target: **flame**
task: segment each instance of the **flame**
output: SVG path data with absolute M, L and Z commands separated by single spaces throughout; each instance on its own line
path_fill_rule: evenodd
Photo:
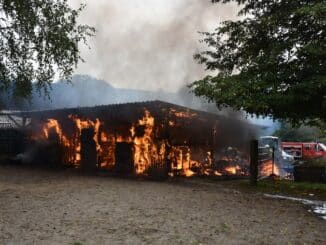
M 68 118 L 74 127 L 73 132 L 68 131 L 69 135 L 63 133 L 62 127 L 56 119 L 48 119 L 42 126 L 41 134 L 35 138 L 38 140 L 45 140 L 49 139 L 51 132 L 55 132 L 58 136 L 60 142 L 66 149 L 67 158 L 70 163 L 75 166 L 79 166 L 81 158 L 81 133 L 83 129 L 90 128 L 94 129 L 94 139 L 98 156 L 98 166 L 109 169 L 113 169 L 116 160 L 115 155 L 117 143 L 126 142 L 133 145 L 132 151 L 135 174 L 147 174 L 150 167 L 163 166 L 168 162 L 172 164 L 170 166 L 171 171 L 170 175 L 182 175 L 188 177 L 196 175 L 204 175 L 215 176 L 245 174 L 245 170 L 241 168 L 242 164 L 236 165 L 236 159 L 227 155 L 222 156 L 218 159 L 227 162 L 229 166 L 226 167 L 224 162 L 220 168 L 216 165 L 215 156 L 211 150 L 202 151 L 193 153 L 188 141 L 184 141 L 182 145 L 175 146 L 171 145 L 168 139 L 157 139 L 156 135 L 165 126 L 162 124 L 156 124 L 155 118 L 151 115 L 150 111 L 144 108 L 144 113 L 141 118 L 132 123 L 131 127 L 122 133 L 118 130 L 113 131 L 98 118 L 94 119 L 82 118 L 76 115 L 69 115 Z M 196 113 L 192 113 L 185 111 L 178 111 L 172 109 L 169 111 L 179 118 L 190 118 L 196 116 Z M 175 120 L 168 121 L 168 126 L 173 127 L 179 125 Z M 274 173 L 278 173 L 276 165 Z M 216 133 L 216 125 L 213 131 Z M 262 171 L 268 172 L 267 169 Z
M 195 175 L 196 173 L 191 169 L 201 166 L 202 164 L 197 161 L 191 159 L 191 151 L 189 146 L 175 146 L 173 147 L 172 147 L 171 151 L 168 157 L 172 163 L 171 169 L 175 172 L 178 172 L 187 177 L 190 177 Z
M 79 135 L 81 135 L 81 133 L 82 129 L 91 128 L 93 128 L 95 133 L 93 138 L 96 143 L 97 149 L 98 150 L 100 150 L 100 146 L 98 141 L 99 137 L 99 128 L 101 124 L 100 120 L 98 119 L 94 120 L 96 121 L 87 120 L 89 119 L 83 120 L 74 116 L 70 115 L 70 117 L 75 123 L 79 131 Z
M 47 119 L 45 123 L 42 125 L 40 134 L 36 134 L 32 135 L 32 139 L 36 140 L 37 141 L 44 141 L 53 140 L 53 138 L 51 138 L 51 135 L 56 135 L 58 141 L 56 142 L 59 143 L 63 148 L 61 149 L 65 150 L 70 148 L 71 147 L 71 143 L 69 139 L 63 132 L 58 120 L 54 119 Z M 64 153 L 64 157 L 63 159 L 65 164 L 68 164 L 73 161 L 73 157 L 71 155 Z
M 75 115 L 69 115 L 68 118 L 72 120 L 75 124 L 78 130 L 76 137 L 76 140 L 77 144 L 75 150 L 75 164 L 79 164 L 78 163 L 81 159 L 80 153 L 81 149 L 81 144 L 80 139 L 81 133 L 83 129 L 92 128 L 94 129 L 94 136 L 93 138 L 96 144 L 96 149 L 99 154 L 102 151 L 101 146 L 99 143 L 99 129 L 101 125 L 101 123 L 99 119 L 98 118 L 94 121 L 87 119 L 81 119 L 79 118 Z
M 116 136 L 116 142 L 119 143 L 124 142 L 131 143 L 133 141 L 131 137 L 127 136 L 129 137 L 120 136 Z
M 189 169 L 185 169 L 187 170 L 184 170 L 184 173 L 186 177 L 190 177 L 195 175 L 195 173 Z
M 108 140 L 108 136 L 104 133 L 106 132 L 101 132 L 101 142 L 107 142 Z
M 238 166 L 230 166 L 225 168 L 225 171 L 229 174 L 236 175 L 239 170 L 241 170 L 241 167 L 237 165 Z
M 133 138 L 134 148 L 134 155 L 135 169 L 137 174 L 141 174 L 145 172 L 152 163 L 152 156 L 157 155 L 157 150 L 156 146 L 153 142 L 153 134 L 155 121 L 148 110 L 145 109 L 144 114 L 145 114 L 143 118 L 139 120 L 136 126 L 144 126 L 144 136 L 135 136 L 135 129 L 133 126 L 130 130 L 134 139 Z
M 267 161 L 261 164 L 260 168 L 260 172 L 261 176 L 269 176 L 274 173 L 274 174 L 279 176 L 280 174 L 280 172 L 278 167 L 275 163 L 274 166 L 274 170 L 273 167 L 273 162 L 274 161 L 270 160 L 268 161 Z
M 177 117 L 182 118 L 192 118 L 198 115 L 196 114 L 198 113 L 194 113 L 187 111 L 178 111 L 174 109 L 172 109 L 169 111 Z
M 217 176 L 222 176 L 222 173 L 218 172 L 219 171 L 214 171 L 214 175 Z
M 65 135 L 64 135 L 60 126 L 57 120 L 53 119 L 48 119 L 46 123 L 44 124 L 42 129 L 43 133 L 44 134 L 42 138 L 45 139 L 49 139 L 50 131 L 53 130 L 55 131 L 58 136 L 60 141 L 64 146 L 68 146 L 70 145 L 69 141 Z
M 112 134 L 105 133 L 103 130 L 101 133 L 101 139 L 100 143 L 101 147 L 101 151 L 99 155 L 99 164 L 101 167 L 102 168 L 109 169 L 113 169 L 115 164 L 115 140 L 115 136 Z
M 173 127 L 177 124 L 173 121 L 171 119 L 169 122 L 169 126 L 172 127 Z

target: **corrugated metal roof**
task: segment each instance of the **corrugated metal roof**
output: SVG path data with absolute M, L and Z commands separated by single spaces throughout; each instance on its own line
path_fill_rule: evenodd
M 0 129 L 18 128 L 23 126 L 23 118 L 18 116 L 10 115 L 10 113 L 8 114 L 0 114 Z

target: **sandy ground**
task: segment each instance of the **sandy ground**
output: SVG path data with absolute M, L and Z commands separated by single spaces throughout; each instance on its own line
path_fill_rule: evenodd
M 290 201 L 269 199 L 260 194 L 250 194 L 226 187 L 225 182 L 209 183 L 198 180 L 184 180 L 161 182 L 155 182 L 94 176 L 84 176 L 69 172 L 54 172 L 8 167 L 0 167 L 0 244 L 326 244 L 326 222 L 311 214 L 300 204 Z

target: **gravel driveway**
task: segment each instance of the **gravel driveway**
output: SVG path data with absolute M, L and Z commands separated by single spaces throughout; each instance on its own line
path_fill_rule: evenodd
M 285 200 L 275 200 L 267 198 L 260 194 L 244 193 L 238 190 L 226 187 L 225 182 L 210 183 L 199 180 L 175 180 L 163 182 L 155 182 L 108 177 L 90 176 L 82 176 L 70 171 L 55 172 L 14 167 L 6 167 L 0 166 L 0 244 L 326 244 L 326 222 L 307 212 L 301 204 Z

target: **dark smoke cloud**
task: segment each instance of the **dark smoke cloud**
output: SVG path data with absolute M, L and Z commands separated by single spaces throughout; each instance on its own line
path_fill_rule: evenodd
M 205 75 L 204 69 L 193 60 L 193 55 L 200 47 L 198 31 L 204 31 L 213 30 L 220 21 L 236 17 L 237 5 L 213 5 L 210 0 L 100 0 L 92 1 L 70 0 L 71 5 L 75 7 L 84 2 L 87 6 L 80 19 L 81 23 L 87 23 L 97 28 L 97 36 L 90 42 L 91 50 L 83 49 L 82 55 L 87 62 L 78 66 L 77 73 L 88 74 L 104 80 L 117 87 L 156 90 L 160 89 L 175 92 L 183 86 Z
M 65 96 L 79 105 L 89 104 L 87 98 L 94 98 L 89 101 L 98 104 L 119 103 L 159 99 L 196 109 L 225 115 L 225 116 L 242 120 L 244 114 L 228 110 L 218 111 L 215 104 L 210 104 L 190 93 L 186 85 L 204 76 L 208 72 L 193 59 L 193 54 L 202 48 L 199 41 L 201 37 L 198 31 L 211 31 L 223 20 L 237 18 L 238 6 L 234 4 L 220 5 L 212 4 L 210 0 L 102 0 L 91 1 L 69 0 L 74 8 L 82 3 L 88 4 L 79 21 L 94 26 L 97 30 L 97 35 L 90 41 L 91 50 L 83 49 L 82 54 L 86 62 L 78 67 L 77 73 L 87 74 L 107 82 L 117 88 L 137 89 L 138 90 L 108 92 L 96 83 L 93 83 L 93 90 L 88 88 L 89 92 L 79 97 L 77 92 L 75 96 Z M 150 90 L 152 94 L 143 91 Z M 90 94 L 95 96 L 86 96 Z
M 238 6 L 233 4 L 222 5 L 212 4 L 210 0 L 95 0 L 91 1 L 75 0 L 68 0 L 72 7 L 76 8 L 82 3 L 86 3 L 87 7 L 82 14 L 80 22 L 94 26 L 97 30 L 96 36 L 90 40 L 91 49 L 82 46 L 82 55 L 85 61 L 79 65 L 76 73 L 85 74 L 89 76 L 75 76 L 72 85 L 60 84 L 54 84 L 50 102 L 37 98 L 33 100 L 33 109 L 55 108 L 85 106 L 92 106 L 102 104 L 121 103 L 152 100 L 158 99 L 196 109 L 203 110 L 214 113 L 218 112 L 216 106 L 208 103 L 190 93 L 186 85 L 208 73 L 193 58 L 193 54 L 202 48 L 199 41 L 201 37 L 197 31 L 211 31 L 223 20 L 236 18 Z M 231 110 L 224 110 L 218 113 L 234 118 L 243 119 L 243 113 L 236 113 Z M 120 90 L 116 88 L 124 88 L 129 90 Z M 107 82 L 108 86 L 103 85 Z

